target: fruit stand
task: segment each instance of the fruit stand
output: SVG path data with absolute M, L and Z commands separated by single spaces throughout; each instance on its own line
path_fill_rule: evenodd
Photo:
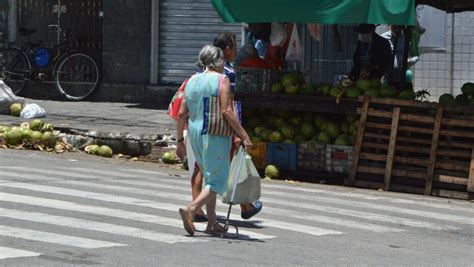
M 422 102 L 423 92 L 417 95 L 412 90 L 397 91 L 375 80 L 360 80 L 353 86 L 346 88 L 322 82 L 317 85 L 309 85 L 301 74 L 244 68 L 237 68 L 237 99 L 242 101 L 244 127 L 251 136 L 255 146 L 251 154 L 257 167 L 262 169 L 269 163 L 291 172 L 308 171 L 314 175 L 331 173 L 342 174 L 347 185 L 388 190 L 470 199 L 474 192 L 474 94 L 471 83 L 463 87 L 463 94 L 456 97 L 442 96 L 439 103 Z M 391 9 L 389 1 L 380 1 L 381 5 L 353 6 L 353 1 L 289 1 L 267 9 L 269 14 L 256 14 L 247 10 L 260 10 L 256 6 L 265 6 L 268 1 L 254 3 L 250 1 L 212 0 L 214 6 L 225 22 L 315 22 L 330 24 L 352 24 L 365 23 L 414 25 L 414 1 L 406 1 L 406 8 L 400 7 L 390 16 L 377 15 Z M 303 14 L 288 13 L 292 5 L 310 5 L 314 2 L 342 7 L 329 15 L 324 11 L 308 12 L 302 10 L 320 10 L 314 7 L 298 8 Z M 450 10 L 456 10 L 455 6 L 449 5 Z M 370 15 L 363 16 L 359 9 Z M 453 107 L 462 103 L 466 107 Z M 422 4 L 430 4 L 428 0 Z

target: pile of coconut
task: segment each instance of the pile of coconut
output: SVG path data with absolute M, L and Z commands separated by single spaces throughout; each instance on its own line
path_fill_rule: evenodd
M 72 150 L 72 146 L 63 140 L 58 140 L 57 135 L 60 132 L 54 131 L 53 125 L 49 123 L 45 123 L 39 119 L 35 119 L 29 122 L 25 122 L 18 126 L 4 126 L 0 125 L 0 145 L 5 148 L 26 149 L 44 150 L 59 153 Z

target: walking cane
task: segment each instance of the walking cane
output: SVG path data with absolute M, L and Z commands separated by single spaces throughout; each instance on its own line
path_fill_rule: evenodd
M 238 228 L 237 226 L 231 223 L 230 222 L 230 215 L 233 204 L 234 199 L 236 190 L 240 176 L 241 171 L 244 159 L 243 150 L 244 148 L 243 143 L 239 148 L 240 154 L 242 154 L 238 163 L 237 168 L 237 176 L 234 180 L 234 183 L 228 210 L 227 215 L 226 221 L 224 227 L 224 232 L 219 236 L 222 238 L 224 237 L 236 239 L 239 237 Z M 229 225 L 234 227 L 236 230 L 236 235 L 232 237 L 228 235 L 227 234 L 229 227 Z M 219 223 L 215 222 L 214 226 Z

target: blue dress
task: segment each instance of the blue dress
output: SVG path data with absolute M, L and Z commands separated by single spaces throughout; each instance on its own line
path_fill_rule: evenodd
M 203 187 L 211 190 L 220 195 L 224 194 L 227 190 L 227 186 L 230 163 L 230 159 L 231 137 L 202 134 L 204 124 L 205 98 L 219 95 L 220 78 L 222 78 L 222 74 L 205 72 L 193 76 L 188 82 L 185 89 L 187 106 L 189 110 L 188 128 L 191 144 L 197 163 L 201 170 L 204 178 Z

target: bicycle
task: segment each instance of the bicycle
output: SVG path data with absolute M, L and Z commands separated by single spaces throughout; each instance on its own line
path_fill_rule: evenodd
M 101 71 L 95 59 L 86 53 L 78 49 L 72 48 L 70 35 L 72 31 L 64 31 L 57 25 L 49 25 L 48 28 L 61 34 L 63 41 L 53 45 L 45 46 L 40 43 L 34 43 L 30 41 L 30 36 L 36 32 L 36 29 L 19 28 L 19 34 L 28 37 L 28 41 L 20 47 L 11 44 L 7 44 L 0 49 L 0 58 L 4 58 L 0 61 L 0 76 L 3 76 L 4 81 L 12 90 L 15 94 L 19 94 L 23 90 L 27 84 L 40 83 L 46 80 L 53 80 L 56 88 L 65 99 L 78 101 L 83 100 L 92 94 L 99 86 L 101 81 L 102 75 Z

